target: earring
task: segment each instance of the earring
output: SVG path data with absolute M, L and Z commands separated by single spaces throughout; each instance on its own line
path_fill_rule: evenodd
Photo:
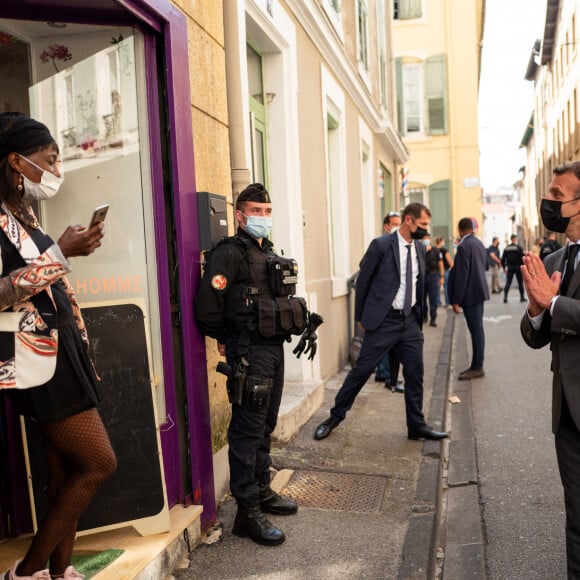
M 20 172 L 17 187 L 17 189 L 20 193 L 23 189 L 23 174 L 21 173 Z

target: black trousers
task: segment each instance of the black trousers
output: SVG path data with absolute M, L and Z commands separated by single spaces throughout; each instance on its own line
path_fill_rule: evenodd
M 507 272 L 506 279 L 506 283 L 504 289 L 504 297 L 508 298 L 507 297 L 515 274 L 516 278 L 520 295 L 520 298 L 524 298 L 524 292 L 523 279 L 521 271 L 519 267 L 513 268 L 508 267 Z
M 438 271 L 437 273 L 427 273 L 425 276 L 425 282 L 424 319 L 427 319 L 427 312 L 429 312 L 430 321 L 435 321 L 437 317 L 437 307 L 438 309 L 437 301 L 440 284 L 440 275 Z
M 555 443 L 560 475 L 564 491 L 564 495 L 566 515 L 566 544 L 568 580 L 580 580 L 580 432 L 571 417 L 565 397 L 563 395 L 561 417 L 559 427 L 555 437 Z
M 230 489 L 238 504 L 244 507 L 258 504 L 258 485 L 270 482 L 270 467 L 272 463 L 270 455 L 271 441 L 271 433 L 275 430 L 283 390 L 284 376 L 284 359 L 283 344 L 261 346 L 250 345 L 248 358 L 250 365 L 247 370 L 247 375 L 256 375 L 273 379 L 273 383 L 269 404 L 260 411 L 251 410 L 246 402 L 242 406 L 232 405 L 232 415 L 227 435 L 229 447 Z M 238 363 L 237 341 L 227 341 L 226 346 L 226 357 L 228 363 L 234 370 Z
M 365 332 L 357 362 L 346 378 L 335 399 L 335 404 L 330 413 L 334 419 L 343 420 L 355 401 L 356 397 L 372 373 L 386 351 L 394 351 L 403 366 L 403 375 L 405 383 L 405 401 L 407 426 L 410 431 L 425 425 L 422 409 L 423 397 L 423 349 L 424 337 L 420 327 L 418 315 L 414 310 L 407 318 L 401 313 L 390 311 L 376 330 Z

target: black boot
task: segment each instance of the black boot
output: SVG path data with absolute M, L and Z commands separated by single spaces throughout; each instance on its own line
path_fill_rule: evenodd
M 250 506 L 246 508 L 238 505 L 238 509 L 232 530 L 233 534 L 240 537 L 247 537 L 259 544 L 270 546 L 278 545 L 284 542 L 285 538 L 284 532 L 268 521 L 257 505 Z
M 269 484 L 259 485 L 259 505 L 262 512 L 278 515 L 291 515 L 296 513 L 298 509 L 296 502 L 289 498 L 281 496 L 273 490 L 271 488 Z

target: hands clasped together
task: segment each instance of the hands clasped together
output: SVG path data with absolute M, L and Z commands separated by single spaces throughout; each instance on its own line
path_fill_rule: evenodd
M 521 267 L 522 276 L 529 301 L 529 305 L 528 309 L 531 316 L 536 317 L 544 310 L 550 308 L 551 300 L 558 294 L 561 280 L 561 271 L 555 271 L 550 278 L 541 259 L 536 255 L 528 251 L 523 258 L 524 263 Z

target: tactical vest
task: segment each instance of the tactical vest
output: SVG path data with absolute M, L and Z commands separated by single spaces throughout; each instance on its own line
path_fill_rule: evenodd
M 243 275 L 233 285 L 226 303 L 226 317 L 232 319 L 227 314 L 234 310 L 235 329 L 241 333 L 248 332 L 253 342 L 260 342 L 264 339 L 269 340 L 283 340 L 293 334 L 300 335 L 305 330 L 307 323 L 307 309 L 305 300 L 294 296 L 297 278 L 297 266 L 295 261 L 278 256 L 269 247 L 267 251 L 263 251 L 250 241 L 240 236 L 235 236 L 230 239 L 239 247 L 247 261 L 249 277 Z

